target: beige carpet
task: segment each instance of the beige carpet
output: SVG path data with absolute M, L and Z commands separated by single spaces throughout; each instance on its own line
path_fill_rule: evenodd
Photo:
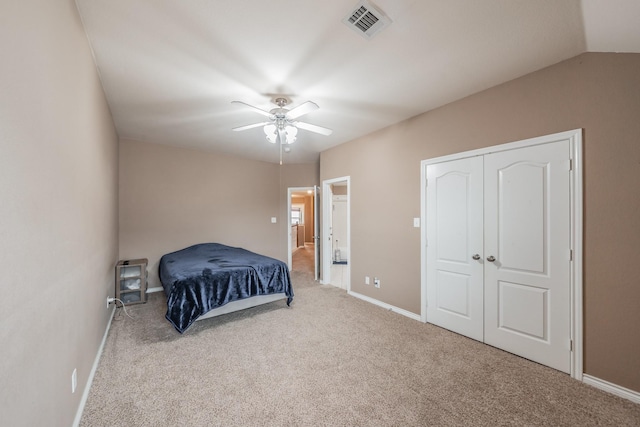
M 133 319 L 124 316 L 120 308 L 116 313 L 81 421 L 82 426 L 484 426 L 514 425 L 531 426 L 640 426 L 640 406 L 583 384 L 561 373 L 428 324 L 423 324 L 351 297 L 338 288 L 318 285 L 306 270 L 312 264 L 295 264 L 293 278 L 295 298 L 290 309 L 282 301 L 198 322 L 184 335 L 178 334 L 165 319 L 166 301 L 162 293 L 151 294 L 148 304 L 129 307 Z
M 304 247 L 299 247 L 292 255 L 292 270 L 296 272 L 312 274 L 314 273 L 314 268 L 315 256 L 314 252 L 315 248 L 312 243 L 306 243 Z

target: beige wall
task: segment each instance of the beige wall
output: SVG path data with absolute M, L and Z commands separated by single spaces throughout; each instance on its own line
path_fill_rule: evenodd
M 114 268 L 117 257 L 117 138 L 88 44 L 73 0 L 35 0 L 31 1 L 5 1 L 0 4 L 0 153 L 0 291 L 3 303 L 0 312 L 0 424 L 8 426 L 68 426 L 72 424 L 109 319 L 105 298 L 114 290 Z M 71 377 L 74 367 L 78 373 L 78 390 L 71 394 Z
M 321 180 L 351 175 L 351 196 L 352 220 L 352 290 L 416 313 L 420 313 L 420 230 L 412 227 L 412 217 L 420 217 L 420 161 L 448 154 L 584 127 L 584 144 L 585 230 L 584 234 L 585 356 L 585 373 L 640 392 L 640 289 L 636 267 L 640 249 L 640 93 L 640 54 L 584 54 L 413 118 L 368 136 L 321 153 Z M 381 289 L 363 285 L 364 275 L 381 277 Z
M 348 187 L 345 185 L 331 185 L 332 193 L 334 195 L 347 195 L 348 193 Z
M 120 143 L 120 255 L 121 259 L 142 257 L 149 259 L 149 287 L 161 286 L 157 275 L 159 259 L 162 255 L 197 243 L 215 242 L 239 247 L 287 261 L 287 187 L 306 185 L 308 175 L 317 174 L 318 165 L 283 165 L 254 161 L 216 153 L 191 150 L 123 139 Z M 272 216 L 277 218 L 277 224 L 270 223 Z

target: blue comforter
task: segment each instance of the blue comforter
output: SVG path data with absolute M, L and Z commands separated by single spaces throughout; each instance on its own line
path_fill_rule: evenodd
M 283 293 L 288 297 L 287 306 L 294 297 L 287 265 L 281 261 L 254 253 L 244 249 L 231 247 L 215 243 L 207 243 L 192 246 L 179 251 L 167 254 L 161 258 L 159 266 L 159 275 L 167 297 L 167 310 L 166 317 L 181 334 L 199 317 L 211 310 L 233 301 L 260 295 Z

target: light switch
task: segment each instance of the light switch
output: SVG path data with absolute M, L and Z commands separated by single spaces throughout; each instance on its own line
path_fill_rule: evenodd
M 420 227 L 420 218 L 413 218 L 413 227 L 418 228 Z
M 273 224 L 277 223 L 277 218 L 275 217 L 271 217 L 271 223 L 275 223 Z

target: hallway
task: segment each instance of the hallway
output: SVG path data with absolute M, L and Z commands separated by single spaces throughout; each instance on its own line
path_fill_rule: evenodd
M 308 274 L 313 277 L 314 273 L 314 251 L 315 247 L 313 243 L 305 243 L 305 246 L 299 248 L 292 253 L 292 271 L 300 273 Z M 331 285 L 347 290 L 349 281 L 348 272 L 348 265 L 344 264 L 331 264 Z
M 307 273 L 313 276 L 314 272 L 314 255 L 315 245 L 312 243 L 305 243 L 305 246 L 297 248 L 292 254 L 292 271 L 301 272 Z

